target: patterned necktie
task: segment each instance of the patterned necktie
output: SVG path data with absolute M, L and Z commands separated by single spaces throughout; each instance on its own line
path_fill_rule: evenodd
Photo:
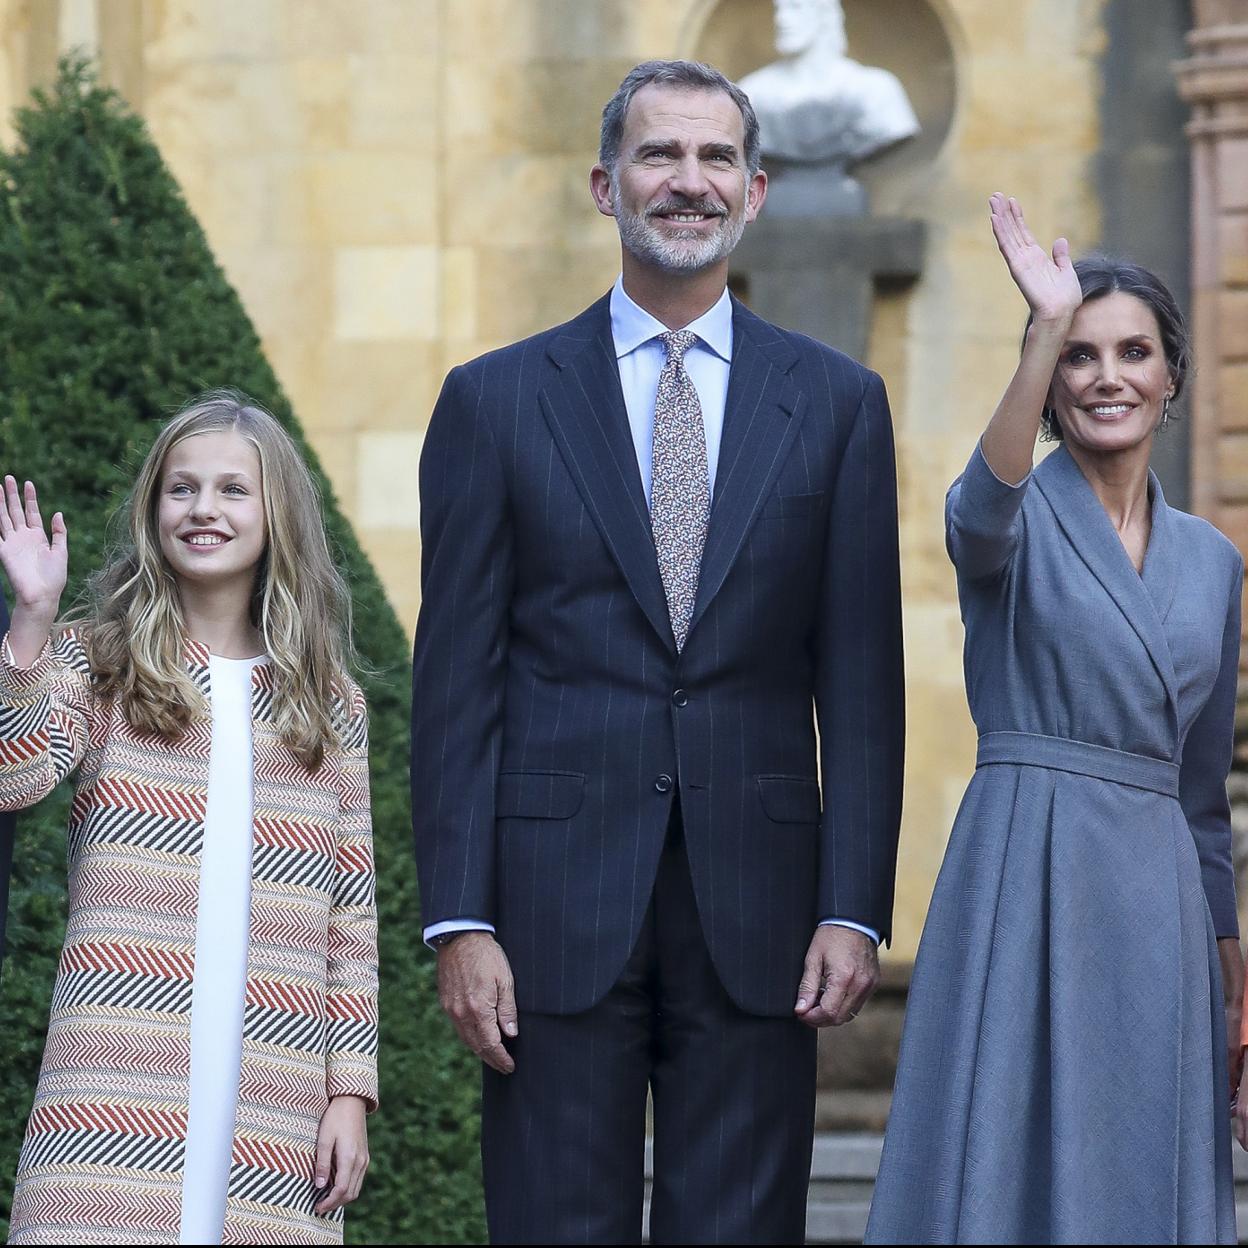
M 660 375 L 654 413 L 652 462 L 651 521 L 659 566 L 678 652 L 683 649 L 692 617 L 708 523 L 710 498 L 705 431 L 699 397 L 684 365 L 684 355 L 699 339 L 688 329 L 661 334 L 667 357 Z

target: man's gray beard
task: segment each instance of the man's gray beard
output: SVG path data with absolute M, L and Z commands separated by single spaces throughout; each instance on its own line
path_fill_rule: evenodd
M 741 239 L 745 226 L 744 211 L 735 218 L 729 216 L 721 217 L 718 229 L 710 236 L 705 238 L 691 230 L 687 238 L 663 236 L 644 214 L 633 214 L 624 208 L 618 188 L 612 187 L 612 204 L 623 246 L 639 261 L 673 273 L 692 273 L 713 266 L 729 256 Z

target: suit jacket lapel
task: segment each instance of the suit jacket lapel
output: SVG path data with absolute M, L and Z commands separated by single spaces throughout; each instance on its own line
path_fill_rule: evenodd
M 650 523 L 618 372 L 610 329 L 609 297 L 599 301 L 569 325 L 548 347 L 548 354 L 559 370 L 538 396 L 547 423 L 586 506 L 645 615 L 670 649 L 676 649 L 658 566 Z
M 1140 574 L 1135 570 L 1101 502 L 1065 447 L 1059 447 L 1035 471 L 1035 481 L 1051 506 L 1068 540 L 1114 601 L 1141 640 L 1165 688 L 1172 718 L 1177 728 L 1177 696 L 1174 663 L 1160 614 L 1169 604 L 1154 600 Z M 1154 553 L 1163 564 L 1166 559 L 1167 527 L 1164 523 L 1150 535 L 1150 558 Z M 1154 480 L 1154 522 L 1157 516 L 1161 490 Z M 1162 544 L 1155 552 L 1151 549 L 1154 540 Z M 1145 571 L 1152 573 L 1146 557 Z
M 803 399 L 789 373 L 798 356 L 790 344 L 771 326 L 734 301 L 733 355 L 713 501 L 699 579 L 699 588 L 690 627 L 691 632 L 723 584 L 788 453 L 801 422 Z

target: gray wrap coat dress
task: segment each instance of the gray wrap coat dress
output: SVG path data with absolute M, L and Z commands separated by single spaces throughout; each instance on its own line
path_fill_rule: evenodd
M 1204 521 L 1170 508 L 1150 473 L 1152 530 L 1142 572 L 1137 573 L 1103 507 L 1068 451 L 1061 446 L 1016 487 L 998 480 L 978 450 L 946 499 L 947 544 L 955 565 L 965 630 L 965 673 L 971 712 L 980 733 L 977 767 L 956 820 L 930 908 L 912 980 L 897 1083 L 866 1239 L 867 1243 L 1235 1243 L 1226 1040 L 1216 939 L 1238 935 L 1225 778 L 1230 765 L 1240 634 L 1241 557 L 1230 542 Z

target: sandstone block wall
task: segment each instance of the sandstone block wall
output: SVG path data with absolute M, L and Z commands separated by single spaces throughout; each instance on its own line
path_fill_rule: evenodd
M 586 188 L 602 104 L 631 64 L 650 56 L 729 54 L 734 74 L 770 60 L 767 0 L 69 0 L 0 0 L 0 142 L 10 138 L 9 109 L 52 73 L 58 51 L 77 44 L 98 53 L 106 76 L 142 112 L 258 327 L 266 348 L 403 620 L 413 626 L 419 603 L 417 465 L 425 424 L 446 370 L 456 362 L 575 314 L 614 280 L 618 254 L 613 224 L 593 211 Z M 932 108 L 947 108 L 941 137 L 869 177 L 880 210 L 925 220 L 930 240 L 926 272 L 911 291 L 881 294 L 874 311 L 869 361 L 888 381 L 899 434 L 911 745 L 894 957 L 912 957 L 949 828 L 973 762 L 974 736 L 962 694 L 960 621 L 942 534 L 942 495 L 967 458 L 1014 365 L 1024 308 L 997 255 L 987 226 L 986 196 L 997 188 L 1018 194 L 1039 237 L 1068 233 L 1076 249 L 1098 237 L 1098 204 L 1087 170 L 1099 143 L 1097 106 L 1102 0 L 846 0 L 852 51 L 895 69 Z M 935 23 L 945 42 L 925 44 Z

